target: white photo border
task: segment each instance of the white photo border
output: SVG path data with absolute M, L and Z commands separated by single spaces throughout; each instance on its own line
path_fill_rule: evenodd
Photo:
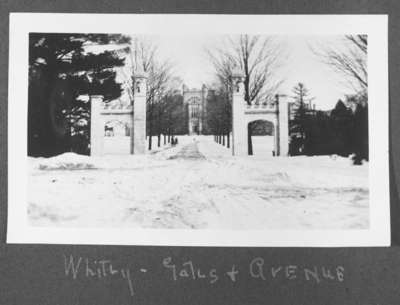
M 8 128 L 8 222 L 7 243 L 137 245 L 204 246 L 236 246 L 313 247 L 390 246 L 389 146 L 389 134 L 388 111 L 389 107 L 388 86 L 388 15 L 185 15 L 163 14 L 155 15 L 139 14 L 77 14 L 43 13 L 10 13 L 9 47 Z M 34 227 L 29 225 L 27 213 L 27 118 L 28 84 L 28 41 L 30 32 L 59 33 L 111 33 L 132 34 L 126 29 L 135 29 L 136 34 L 221 34 L 308 35 L 368 34 L 369 122 L 369 204 L 370 226 L 367 230 L 203 230 L 104 228 L 76 228 Z

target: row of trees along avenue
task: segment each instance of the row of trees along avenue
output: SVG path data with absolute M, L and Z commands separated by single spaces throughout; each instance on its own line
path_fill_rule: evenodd
M 173 74 L 173 66 L 171 62 L 167 60 L 161 60 L 158 51 L 158 46 L 152 41 L 144 37 L 132 37 L 133 41 L 127 49 L 130 62 L 130 74 L 134 79 L 135 71 L 139 70 L 145 71 L 147 75 L 147 93 L 146 104 L 147 113 L 146 118 L 147 122 L 148 148 L 150 151 L 153 147 L 153 137 L 157 137 L 157 146 L 160 147 L 162 143 L 170 143 L 173 136 L 179 134 L 183 134 L 187 132 L 187 125 L 186 110 L 183 104 L 183 97 L 180 90 L 182 86 L 182 81 Z M 132 100 L 134 100 L 133 92 L 133 88 L 128 88 Z

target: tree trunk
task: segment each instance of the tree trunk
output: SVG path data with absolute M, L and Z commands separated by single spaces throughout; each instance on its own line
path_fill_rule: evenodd
M 225 134 L 223 134 L 222 137 L 222 145 L 225 146 Z
M 248 155 L 253 155 L 252 136 L 251 138 L 252 134 L 252 128 L 249 124 L 248 129 Z
M 151 150 L 152 148 L 152 141 L 153 123 L 153 105 L 151 102 L 149 109 L 148 117 L 149 123 L 149 129 L 148 131 L 149 133 L 148 150 Z
M 166 135 L 164 132 L 163 137 L 164 141 L 164 145 L 166 145 Z
M 160 147 L 161 143 L 161 134 L 158 134 L 157 137 L 157 146 Z
M 230 148 L 230 134 L 228 131 L 227 136 L 227 148 Z
M 168 143 L 171 143 L 171 132 L 169 128 L 168 131 Z

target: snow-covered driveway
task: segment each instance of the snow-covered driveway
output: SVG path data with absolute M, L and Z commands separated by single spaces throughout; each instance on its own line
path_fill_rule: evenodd
M 31 166 L 28 191 L 29 200 L 28 213 L 31 224 L 41 226 L 70 226 L 159 228 L 214 229 L 365 229 L 369 226 L 368 183 L 368 165 L 352 166 L 347 159 L 325 157 L 303 157 L 277 158 L 266 156 L 232 157 L 228 149 L 215 143 L 211 137 L 200 136 L 196 138 L 188 137 L 179 138 L 180 145 L 144 156 L 116 155 L 97 158 L 67 154 L 49 159 L 30 159 Z
M 192 160 L 199 159 L 205 159 L 204 155 L 199 152 L 197 143 L 198 142 L 194 141 L 191 143 L 187 144 L 181 148 L 181 150 L 177 153 L 169 158 L 170 160 L 173 159 L 186 159 L 184 160 L 190 159 L 194 159 Z

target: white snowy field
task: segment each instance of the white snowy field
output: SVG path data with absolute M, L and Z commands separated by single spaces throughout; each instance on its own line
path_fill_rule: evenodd
M 181 136 L 176 147 L 164 146 L 144 156 L 122 154 L 99 157 L 81 156 L 69 153 L 51 158 L 30 158 L 28 194 L 29 202 L 28 209 L 29 221 L 33 226 L 92 227 L 174 228 L 187 229 L 369 229 L 369 216 L 368 165 L 353 166 L 347 158 L 315 157 L 272 157 L 272 137 L 257 137 L 253 138 L 255 156 L 233 157 L 229 149 L 214 142 L 212 136 Z M 124 139 L 118 142 L 128 150 L 128 142 Z M 111 146 L 118 152 L 116 140 Z

